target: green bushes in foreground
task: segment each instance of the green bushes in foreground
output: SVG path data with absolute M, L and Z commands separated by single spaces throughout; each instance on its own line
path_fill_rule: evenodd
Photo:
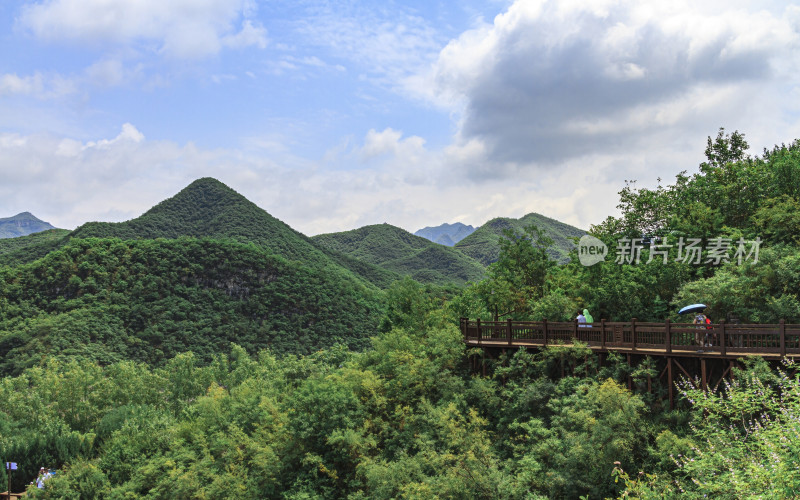
M 686 385 L 683 392 L 692 409 L 665 413 L 651 410 L 644 396 L 625 389 L 626 366 L 611 356 L 601 369 L 587 348 L 552 347 L 540 352 L 517 351 L 497 361 L 489 377 L 474 376 L 465 368 L 468 355 L 459 333 L 430 302 L 412 301 L 394 311 L 385 332 L 371 339 L 371 347 L 359 354 L 338 346 L 306 356 L 276 356 L 267 350 L 254 357 L 238 346 L 204 364 L 192 353 L 179 354 L 158 368 L 127 360 L 102 367 L 92 361 L 51 359 L 16 376 L 0 379 L 0 457 L 21 464 L 11 490 L 23 489 L 41 465 L 59 470 L 43 489 L 29 488 L 31 498 L 549 498 L 670 497 L 708 494 L 739 497 L 750 491 L 771 491 L 775 497 L 797 493 L 797 442 L 800 381 L 794 376 L 773 372 L 764 364 L 753 364 L 720 394 L 705 394 Z M 421 295 L 409 281 L 393 291 L 403 299 Z

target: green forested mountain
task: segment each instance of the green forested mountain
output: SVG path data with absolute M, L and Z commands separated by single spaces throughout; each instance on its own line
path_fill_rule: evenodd
M 156 365 L 181 352 L 192 351 L 206 362 L 216 353 L 227 352 L 232 341 L 252 352 L 268 347 L 277 353 L 306 353 L 339 343 L 361 349 L 367 337 L 376 331 L 382 308 L 378 293 L 342 269 L 321 268 L 276 256 L 255 245 L 223 240 L 189 238 L 145 240 L 77 239 L 33 263 L 0 270 L 0 372 L 11 373 L 39 362 L 43 356 L 59 359 L 85 359 L 104 364 L 116 361 L 133 360 Z
M 54 234 L 42 239 L 29 239 L 17 249 L 0 245 L 0 264 L 11 264 L 33 261 L 72 238 L 107 237 L 126 239 L 177 238 L 183 236 L 203 238 L 224 238 L 245 243 L 254 243 L 268 252 L 292 260 L 298 260 L 309 266 L 326 267 L 344 267 L 366 281 L 380 287 L 385 287 L 399 277 L 395 274 L 364 262 L 360 262 L 341 254 L 318 248 L 308 238 L 274 217 L 219 181 L 211 178 L 203 178 L 195 181 L 173 197 L 160 203 L 138 218 L 119 223 L 91 222 L 80 226 L 59 243 Z
M 426 239 L 412 234 L 400 228 L 386 224 L 380 224 L 363 227 L 352 231 L 319 235 L 312 238 L 319 245 L 345 254 L 361 261 L 376 265 L 402 275 L 409 276 L 420 282 L 443 285 L 450 284 L 459 284 L 480 279 L 484 273 L 483 266 L 453 249 L 433 243 Z
M 183 236 L 207 238 L 226 238 L 245 243 L 254 243 L 271 253 L 292 260 L 298 260 L 310 265 L 324 266 L 329 263 L 327 257 L 303 235 L 277 219 L 224 184 L 212 178 L 203 178 L 195 181 L 171 198 L 161 202 L 137 218 L 122 223 L 92 222 L 82 225 L 70 235 L 74 238 L 86 238 L 91 237 L 133 239 L 177 238 Z
M 23 212 L 12 217 L 6 218 L 0 218 L 0 239 L 7 238 L 14 238 L 40 232 L 45 230 L 56 229 L 52 225 L 37 218 L 28 212 Z
M 535 213 L 531 213 L 519 219 L 507 218 L 495 218 L 481 226 L 468 236 L 455 244 L 455 248 L 474 259 L 486 265 L 496 261 L 500 252 L 498 239 L 506 229 L 522 232 L 526 226 L 533 224 L 543 231 L 546 236 L 553 240 L 553 245 L 550 249 L 550 254 L 553 259 L 562 263 L 568 260 L 567 254 L 576 246 L 571 238 L 579 238 L 587 232 L 550 218 Z
M 70 231 L 62 229 L 51 229 L 21 237 L 0 239 L 0 264 L 12 265 L 25 262 L 31 262 L 62 246 L 67 242 Z

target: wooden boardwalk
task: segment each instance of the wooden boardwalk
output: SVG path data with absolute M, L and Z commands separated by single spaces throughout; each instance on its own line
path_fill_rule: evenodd
M 466 344 L 475 347 L 541 347 L 547 345 L 570 345 L 576 339 L 595 351 L 646 354 L 652 356 L 668 356 L 735 359 L 748 356 L 759 356 L 769 359 L 800 356 L 800 325 L 781 322 L 777 324 L 712 324 L 707 327 L 667 321 L 662 323 L 638 322 L 634 319 L 628 322 L 597 322 L 583 326 L 576 322 L 483 321 L 461 318 L 461 329 Z
M 490 360 L 497 351 L 522 348 L 539 348 L 556 345 L 569 346 L 578 341 L 600 355 L 615 352 L 626 356 L 629 366 L 639 359 L 650 357 L 661 359 L 661 376 L 668 385 L 669 407 L 674 408 L 674 377 L 681 373 L 691 380 L 695 380 L 704 390 L 717 388 L 724 378 L 731 378 L 733 368 L 743 357 L 758 356 L 773 362 L 788 357 L 800 356 L 800 325 L 787 323 L 783 320 L 776 324 L 728 324 L 696 325 L 666 321 L 662 323 L 640 322 L 634 319 L 628 322 L 597 322 L 590 324 L 579 324 L 576 320 L 571 322 L 485 321 L 462 318 L 459 324 L 467 346 L 482 348 Z

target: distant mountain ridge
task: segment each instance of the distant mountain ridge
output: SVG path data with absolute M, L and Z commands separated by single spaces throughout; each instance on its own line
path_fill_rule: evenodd
M 476 230 L 472 225 L 465 225 L 462 223 L 445 223 L 438 226 L 432 227 L 426 227 L 415 232 L 414 235 L 422 237 L 436 243 L 447 246 L 453 246 Z
M 33 261 L 66 244 L 73 238 L 110 237 L 128 240 L 184 237 L 226 239 L 259 246 L 270 253 L 317 267 L 345 269 L 368 285 L 383 289 L 404 274 L 426 283 L 462 283 L 479 279 L 484 271 L 477 268 L 476 263 L 485 266 L 495 261 L 499 254 L 498 238 L 506 227 L 521 232 L 526 225 L 535 224 L 555 241 L 550 255 L 559 262 L 565 262 L 574 244 L 571 238 L 579 238 L 585 231 L 535 213 L 529 214 L 519 219 L 495 218 L 478 228 L 457 223 L 425 228 L 416 232 L 428 236 L 417 236 L 390 225 L 377 225 L 346 232 L 309 238 L 271 215 L 226 185 L 213 178 L 203 178 L 195 181 L 171 198 L 164 200 L 137 218 L 121 223 L 89 222 L 70 232 L 63 230 L 52 230 L 16 238 L 0 239 L 0 265 L 15 265 Z M 456 253 L 441 251 L 452 243 Z
M 463 284 L 469 281 L 477 281 L 483 277 L 484 269 L 480 263 L 451 248 L 444 247 L 419 236 L 414 235 L 400 228 L 387 224 L 377 224 L 345 232 L 317 235 L 311 239 L 321 245 L 359 260 L 379 266 L 401 275 L 407 275 L 420 282 L 443 285 L 450 284 Z
M 0 238 L 13 238 L 41 232 L 46 230 L 55 229 L 52 225 L 39 219 L 29 212 L 23 212 L 12 217 L 4 218 L 0 218 Z
M 550 251 L 550 256 L 558 262 L 563 263 L 568 261 L 568 254 L 576 246 L 571 238 L 579 238 L 584 235 L 586 231 L 536 213 L 530 213 L 519 219 L 507 218 L 494 218 L 478 228 L 471 234 L 459 242 L 453 247 L 485 265 L 489 265 L 497 260 L 499 256 L 499 248 L 498 240 L 505 229 L 512 229 L 522 234 L 523 228 L 532 224 L 544 231 L 545 235 L 553 240 L 553 246 Z

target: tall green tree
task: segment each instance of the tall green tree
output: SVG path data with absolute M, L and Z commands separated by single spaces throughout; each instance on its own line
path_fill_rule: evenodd
M 547 293 L 547 275 L 556 264 L 549 256 L 548 251 L 553 241 L 534 225 L 525 226 L 523 233 L 507 229 L 499 240 L 500 252 L 498 260 L 489 266 L 487 273 L 488 278 L 479 284 L 479 288 L 489 306 L 489 311 L 494 310 L 496 314 L 505 317 L 529 317 L 532 305 Z

